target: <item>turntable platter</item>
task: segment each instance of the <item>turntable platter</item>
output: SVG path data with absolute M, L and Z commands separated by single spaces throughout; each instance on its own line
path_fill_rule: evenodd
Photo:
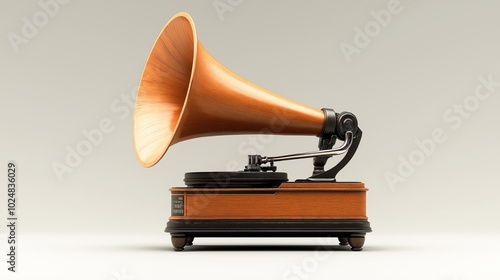
M 277 187 L 282 183 L 288 181 L 287 173 L 283 172 L 260 172 L 244 171 L 222 172 L 191 172 L 185 173 L 185 183 L 188 187 L 209 188 L 268 188 Z

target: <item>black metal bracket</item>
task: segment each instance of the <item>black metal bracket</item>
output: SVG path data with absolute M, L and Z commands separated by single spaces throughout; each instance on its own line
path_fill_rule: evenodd
M 264 172 L 269 171 L 276 171 L 275 161 L 280 161 L 307 158 L 313 158 L 313 162 L 314 168 L 312 176 L 303 181 L 326 181 L 335 182 L 337 173 L 348 164 L 354 155 L 359 145 L 363 131 L 359 130 L 357 119 L 354 114 L 347 112 L 337 113 L 331 109 L 323 109 L 325 119 L 322 131 L 318 136 L 320 138 L 318 146 L 321 151 L 294 154 L 272 157 L 257 155 L 249 155 L 249 162 L 244 171 Z M 333 155 L 337 155 L 345 153 L 344 157 L 339 163 L 325 172 L 324 167 L 328 159 Z M 342 146 L 334 149 L 333 147 L 337 139 L 344 141 Z M 269 166 L 262 165 L 270 162 Z
M 354 155 L 358 147 L 361 140 L 362 135 L 362 131 L 358 127 L 357 132 L 354 136 L 353 141 L 349 149 L 341 161 L 336 165 L 332 168 L 322 173 L 314 174 L 306 180 L 311 181 L 322 181 L 326 180 L 331 181 L 336 181 L 336 177 L 339 171 L 343 169 L 352 158 Z

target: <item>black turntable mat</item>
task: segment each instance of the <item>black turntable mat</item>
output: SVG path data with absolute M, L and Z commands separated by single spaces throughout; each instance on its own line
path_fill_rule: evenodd
M 287 173 L 281 172 L 263 172 L 241 171 L 236 171 L 232 172 L 193 172 L 185 173 L 185 184 L 189 187 L 212 188 L 257 188 L 278 187 L 282 182 L 288 182 Z

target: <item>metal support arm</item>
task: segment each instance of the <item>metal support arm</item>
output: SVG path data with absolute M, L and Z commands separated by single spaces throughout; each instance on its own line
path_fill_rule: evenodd
M 343 112 L 339 114 L 330 109 L 322 109 L 325 113 L 325 122 L 324 127 L 320 135 L 319 151 L 292 154 L 280 156 L 275 156 L 271 157 L 258 155 L 249 155 L 249 164 L 245 167 L 245 171 L 276 171 L 276 167 L 273 162 L 281 161 L 308 158 L 314 158 L 314 168 L 313 175 L 305 180 L 308 181 L 336 181 L 336 176 L 341 169 L 349 162 L 355 153 L 359 145 L 361 139 L 362 133 L 358 126 L 356 117 L 351 113 L 347 112 Z M 343 154 L 347 153 L 342 160 L 331 169 L 324 171 L 324 166 L 330 156 Z M 345 141 L 339 148 L 333 148 L 334 143 L 338 139 Z M 260 165 L 269 163 L 269 166 L 262 166 Z

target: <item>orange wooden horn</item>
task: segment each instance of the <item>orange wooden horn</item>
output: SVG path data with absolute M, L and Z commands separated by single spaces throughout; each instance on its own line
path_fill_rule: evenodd
M 280 96 L 256 85 L 238 76 L 219 63 L 208 53 L 197 39 L 195 27 L 192 19 L 187 13 L 179 13 L 170 19 L 158 37 L 150 53 L 144 69 L 135 104 L 133 126 L 133 136 L 135 152 L 138 160 L 143 167 L 151 167 L 159 161 L 171 145 L 192 138 L 218 135 L 268 133 L 295 135 L 320 135 L 326 118 L 322 110 L 309 107 Z

